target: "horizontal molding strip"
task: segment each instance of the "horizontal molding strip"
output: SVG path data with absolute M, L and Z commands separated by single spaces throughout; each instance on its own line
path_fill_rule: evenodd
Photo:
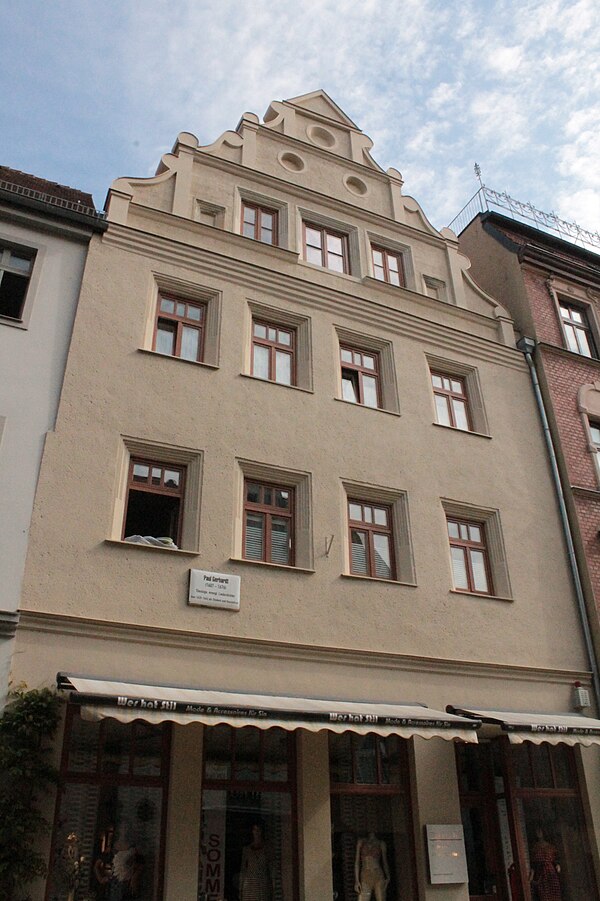
M 391 669 L 421 673 L 425 670 L 437 674 L 475 676 L 507 680 L 543 683 L 554 682 L 570 685 L 577 679 L 586 685 L 592 680 L 589 671 L 555 669 L 515 665 L 387 653 L 366 650 L 289 643 L 172 629 L 35 611 L 21 610 L 18 632 L 26 631 L 60 635 L 69 635 L 101 640 L 111 640 L 181 649 L 200 650 L 246 656 L 252 650 L 273 659 L 356 665 L 362 662 L 372 668 Z
M 361 280 L 356 282 L 356 295 L 322 286 L 223 255 L 125 227 L 113 225 L 102 239 L 113 246 L 148 257 L 155 264 L 161 262 L 169 266 L 181 265 L 211 280 L 218 280 L 221 291 L 224 278 L 255 293 L 249 300 L 259 300 L 267 294 L 299 305 L 326 311 L 338 315 L 345 314 L 360 326 L 368 325 L 398 336 L 430 341 L 432 346 L 458 352 L 474 360 L 485 360 L 523 372 L 527 369 L 521 353 L 500 343 L 448 325 L 441 325 L 404 310 L 394 309 L 361 295 L 364 290 Z M 496 321 L 477 313 L 450 305 L 444 305 L 444 311 L 478 323 L 482 322 L 491 330 L 496 330 Z M 404 296 L 409 302 L 422 304 L 420 295 L 405 291 Z

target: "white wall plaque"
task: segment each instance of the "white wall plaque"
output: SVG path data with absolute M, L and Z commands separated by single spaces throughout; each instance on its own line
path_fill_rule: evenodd
M 191 569 L 190 574 L 189 594 L 188 601 L 189 605 L 205 606 L 233 610 L 240 610 L 240 576 L 236 575 L 210 572 Z
M 462 825 L 426 825 L 430 876 L 431 884 L 467 883 L 468 879 L 463 829 Z

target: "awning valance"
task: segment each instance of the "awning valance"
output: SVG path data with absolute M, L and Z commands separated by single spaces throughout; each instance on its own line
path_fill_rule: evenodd
M 217 691 L 183 687 L 141 684 L 104 680 L 59 673 L 56 680 L 59 689 L 71 691 L 70 701 L 81 707 L 82 717 L 89 719 L 114 718 L 124 723 L 139 719 L 155 723 L 170 721 L 180 724 L 198 722 L 208 725 L 228 724 L 237 728 L 250 725 L 265 729 L 277 726 L 289 730 L 300 728 L 312 731 L 328 730 L 339 733 L 349 730 L 361 734 L 373 732 L 385 736 L 395 734 L 407 739 L 417 735 L 426 738 L 437 737 L 476 743 L 480 723 L 472 719 L 436 710 L 417 704 L 397 705 L 344 701 L 334 699 L 310 698 Z
M 589 746 L 600 743 L 600 720 L 573 714 L 544 714 L 532 712 L 518 712 L 498 710 L 487 710 L 449 706 L 448 710 L 455 714 L 473 718 L 478 721 L 498 725 L 506 732 L 511 743 L 518 744 L 528 741 L 538 745 L 544 742 L 552 744 L 564 743 L 572 746 L 580 744 Z

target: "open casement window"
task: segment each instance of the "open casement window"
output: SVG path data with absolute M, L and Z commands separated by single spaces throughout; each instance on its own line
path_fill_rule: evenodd
M 200 363 L 203 359 L 204 345 L 204 335 L 206 316 L 206 304 L 161 294 L 160 293 L 158 301 L 154 346 L 156 352 Z
M 581 307 L 566 303 L 561 300 L 559 303 L 561 319 L 567 347 L 569 350 L 587 357 L 594 357 L 598 356 L 587 312 Z
M 447 526 L 450 548 L 454 586 L 455 590 L 471 592 L 482 594 L 492 594 L 493 590 L 484 524 L 480 522 L 463 521 L 448 517 Z
M 342 397 L 346 401 L 374 408 L 381 408 L 381 396 L 379 370 L 379 353 L 367 352 L 346 346 L 340 346 Z
M 309 262 L 337 272 L 350 273 L 349 259 L 348 236 L 344 234 L 335 232 L 327 228 L 303 222 L 304 238 L 304 259 Z
M 351 573 L 383 579 L 396 579 L 393 546 L 393 534 L 391 510 L 388 506 L 366 503 L 352 499 L 348 501 L 348 507 Z
M 28 250 L 11 248 L 0 246 L 0 316 L 21 321 L 31 272 L 33 267 L 34 252 Z
M 378 246 L 372 245 L 373 274 L 376 279 L 398 286 L 405 286 L 405 281 L 404 266 L 401 254 L 390 251 Z
M 244 483 L 244 518 L 243 555 L 245 559 L 290 566 L 294 566 L 294 490 L 286 486 L 256 482 L 246 479 Z
M 448 426 L 467 431 L 472 431 L 471 419 L 469 411 L 467 392 L 464 378 L 457 376 L 450 376 L 440 372 L 431 371 L 431 377 L 435 402 L 436 420 L 438 424 Z
M 242 207 L 242 223 L 241 230 L 243 235 L 266 244 L 278 245 L 278 211 L 263 207 L 259 205 L 243 202 Z
M 164 546 L 174 545 L 179 547 L 181 542 L 183 505 L 186 467 L 132 457 L 130 463 L 122 538 L 128 540 L 134 536 L 151 537 L 157 539 L 167 539 Z
M 295 366 L 295 330 L 291 328 L 285 328 L 272 323 L 252 319 L 252 373 L 255 377 L 288 385 L 296 385 Z

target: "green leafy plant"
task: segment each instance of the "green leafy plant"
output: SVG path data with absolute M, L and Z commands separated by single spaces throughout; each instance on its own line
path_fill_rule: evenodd
M 36 849 L 37 841 L 41 833 L 48 831 L 49 825 L 39 810 L 40 800 L 52 784 L 56 783 L 58 774 L 48 761 L 48 756 L 59 719 L 60 700 L 51 689 L 30 690 L 20 687 L 11 692 L 6 706 L 0 718 L 0 897 L 5 901 L 22 901 L 26 886 L 36 878 L 47 874 L 44 857 Z

